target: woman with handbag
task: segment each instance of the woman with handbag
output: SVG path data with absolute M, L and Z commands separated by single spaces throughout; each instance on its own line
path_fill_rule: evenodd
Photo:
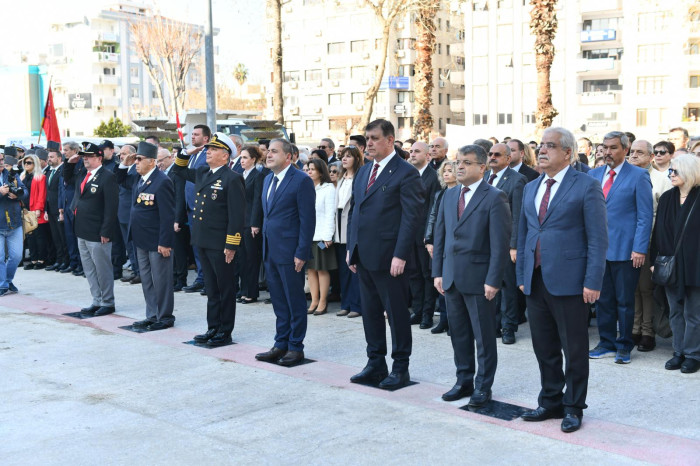
M 27 241 L 30 252 L 30 258 L 31 262 L 25 264 L 24 269 L 42 269 L 46 267 L 46 262 L 48 251 L 48 247 L 47 232 L 49 228 L 48 220 L 45 216 L 46 192 L 46 180 L 41 170 L 39 160 L 36 155 L 32 154 L 24 157 L 22 163 L 24 170 L 20 177 L 22 181 L 29 191 L 29 200 L 25 204 L 30 215 L 35 215 L 38 225 L 36 229 L 27 234 Z
M 653 234 L 651 254 L 654 265 L 652 269 L 652 278 L 657 284 L 665 286 L 670 308 L 670 323 L 673 334 L 672 338 L 673 356 L 665 365 L 666 370 L 680 370 L 684 373 L 693 373 L 700 369 L 700 235 L 700 206 L 696 206 L 700 193 L 700 159 L 690 154 L 684 154 L 672 160 L 669 170 L 669 176 L 674 187 L 663 194 L 659 199 L 656 221 Z

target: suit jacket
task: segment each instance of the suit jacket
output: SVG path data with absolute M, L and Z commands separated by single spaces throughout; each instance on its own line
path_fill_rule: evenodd
M 227 165 L 222 166 L 213 174 L 208 165 L 197 168 L 187 168 L 187 158 L 183 163 L 179 155 L 173 168 L 177 175 L 193 183 L 195 198 L 189 219 L 192 245 L 203 249 L 228 249 L 235 250 L 239 248 L 241 244 L 245 215 L 245 190 L 243 177 L 229 169 Z
M 133 188 L 138 182 L 140 176 L 136 170 L 136 164 L 132 164 L 128 169 L 121 169 L 117 167 L 116 174 L 119 187 L 119 196 L 118 219 L 121 224 L 129 224 L 131 216 L 130 214 L 133 203 Z
M 527 183 L 527 178 L 523 175 L 510 168 L 506 168 L 504 172 L 499 179 L 496 187 L 505 193 L 508 199 L 512 220 L 510 243 L 510 249 L 517 249 L 517 236 L 518 224 L 522 202 L 523 189 Z M 485 173 L 484 181 L 488 181 L 491 174 L 490 170 Z
M 88 171 L 83 166 L 79 172 L 75 172 L 76 164 L 64 163 L 64 177 L 67 182 L 74 182 L 75 192 L 71 208 L 76 210 L 74 225 L 75 235 L 79 238 L 93 242 L 100 242 L 102 237 L 113 239 L 117 227 L 118 185 L 114 173 L 102 167 L 92 177 L 86 184 L 81 194 L 80 187 Z
M 484 283 L 499 289 L 503 281 L 506 265 L 509 259 L 509 246 L 512 224 L 507 198 L 504 192 L 482 181 L 475 190 L 461 217 L 457 218 L 461 185 L 448 189 L 444 195 L 440 206 L 434 231 L 433 276 L 443 278 L 443 289 L 447 290 L 454 284 L 459 293 L 484 295 Z
M 430 210 L 434 201 L 435 193 L 441 190 L 441 187 L 436 170 L 429 164 L 428 164 L 422 174 L 421 179 L 425 191 L 425 195 L 421 213 L 419 228 L 416 232 L 416 242 L 419 247 L 423 247 L 425 243 L 425 233 L 430 214 Z
M 49 216 L 57 217 L 59 214 L 59 208 L 62 208 L 59 203 L 61 188 L 63 173 L 63 165 L 59 166 L 49 181 L 50 171 L 46 176 L 47 195 L 46 202 L 46 211 Z
M 309 258 L 316 221 L 315 206 L 315 190 L 313 182 L 305 173 L 290 167 L 277 187 L 274 198 L 268 199 L 267 195 L 274 175 L 272 172 L 266 176 L 262 191 L 262 203 L 264 215 L 263 226 L 263 257 L 272 261 L 277 264 L 293 264 L 295 258 L 305 261 Z
M 129 229 L 128 238 L 132 240 L 135 246 L 141 249 L 149 251 L 157 251 L 159 246 L 170 248 L 174 247 L 175 195 L 174 186 L 167 175 L 156 168 L 145 183 L 139 188 L 140 176 L 138 176 L 136 184 L 133 186 L 131 203 Z M 125 173 L 128 169 L 118 169 Z
M 349 221 L 347 250 L 350 254 L 350 264 L 357 264 L 359 260 L 367 270 L 389 272 L 393 256 L 406 261 L 407 268 L 413 267 L 413 248 L 418 229 L 426 224 L 422 215 L 425 201 L 425 191 L 418 172 L 413 166 L 395 154 L 376 179 L 369 191 L 365 192 L 369 181 L 373 164 L 362 166 L 356 175 L 353 187 L 353 198 Z
M 584 287 L 594 290 L 601 290 L 605 265 L 605 254 L 608 246 L 607 215 L 601 186 L 596 180 L 569 167 L 557 191 L 551 199 L 542 225 L 538 219 L 539 209 L 535 205 L 536 194 L 546 175 L 541 175 L 536 181 L 526 184 L 519 223 L 516 275 L 518 286 L 524 285 L 524 295 L 530 295 L 532 277 L 534 270 L 536 244 L 540 241 L 542 277 L 549 293 L 556 296 L 570 296 L 581 295 Z
M 612 186 L 606 199 L 606 204 L 608 216 L 608 227 L 609 243 L 606 257 L 608 261 L 630 261 L 632 251 L 642 254 L 647 254 L 653 223 L 653 198 L 651 180 L 647 170 L 624 162 L 616 175 Z M 600 183 L 604 180 L 606 165 L 592 170 L 588 174 Z
M 254 227 L 261 228 L 263 223 L 262 191 L 263 192 L 264 177 L 260 171 L 252 169 L 245 181 L 246 213 L 244 226 L 247 228 Z
M 519 173 L 523 175 L 527 178 L 528 182 L 532 181 L 538 178 L 540 175 L 538 172 L 524 163 L 522 163 L 518 171 Z
M 70 210 L 74 209 L 73 202 L 75 190 L 75 179 L 66 179 L 66 175 L 65 168 L 68 163 L 64 162 L 63 167 L 63 188 L 59 193 L 59 206 L 65 210 Z M 82 157 L 76 164 L 72 172 L 73 176 L 81 172 L 84 168 Z
M 577 161 L 571 166 L 576 170 L 580 172 L 585 173 L 586 173 L 590 172 L 591 168 L 586 164 L 582 163 L 581 161 Z
M 170 169 L 167 171 L 167 175 L 173 183 L 175 194 L 175 222 L 182 226 L 183 225 L 187 224 L 187 215 L 185 201 L 185 184 L 186 182 L 184 178 L 176 175 L 176 173 L 173 169 L 175 165 L 171 165 Z

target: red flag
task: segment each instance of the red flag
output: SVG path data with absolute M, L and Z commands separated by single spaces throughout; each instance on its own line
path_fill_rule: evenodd
M 59 143 L 61 142 L 60 134 L 57 122 L 51 87 L 49 85 L 49 88 L 42 125 L 43 130 L 46 135 L 47 141 L 53 141 Z

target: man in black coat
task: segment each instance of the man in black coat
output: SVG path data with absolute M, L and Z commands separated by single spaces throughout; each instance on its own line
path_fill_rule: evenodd
M 46 209 L 45 209 L 51 231 L 51 235 L 54 245 L 56 256 L 56 262 L 45 269 L 58 271 L 69 266 L 70 262 L 67 250 L 62 210 L 59 204 L 59 194 L 63 176 L 63 166 L 61 153 L 57 143 L 53 146 L 50 141 L 47 161 L 49 170 L 46 176 L 47 190 Z
M 112 240 L 117 228 L 118 187 L 114 173 L 102 167 L 103 152 L 99 146 L 86 142 L 83 146 L 83 150 L 71 157 L 64 166 L 64 180 L 75 185 L 75 193 L 71 207 L 75 213 L 74 228 L 84 272 L 89 284 L 93 300 L 92 305 L 81 310 L 82 314 L 89 317 L 106 315 L 114 312 L 114 284 L 111 258 Z M 75 167 L 81 156 L 84 165 L 76 174 Z
M 187 223 L 187 216 L 185 198 L 185 179 L 177 175 L 173 169 L 174 165 L 174 155 L 161 147 L 158 152 L 158 166 L 170 179 L 173 182 L 175 194 L 175 213 L 173 229 L 175 234 L 175 244 L 173 250 L 174 261 L 173 262 L 173 270 L 174 292 L 180 291 L 187 286 L 188 263 L 187 263 L 190 246 L 190 238 L 189 227 Z
M 517 139 L 511 139 L 507 144 L 511 151 L 511 155 L 510 168 L 525 176 L 527 178 L 527 182 L 533 181 L 539 177 L 539 173 L 535 170 L 524 163 L 523 160 L 525 148 L 523 142 Z

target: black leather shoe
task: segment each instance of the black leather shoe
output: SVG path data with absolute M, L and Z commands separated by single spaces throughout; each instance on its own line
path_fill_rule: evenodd
M 264 304 L 272 304 L 272 302 L 270 298 L 268 298 L 264 300 Z
M 272 347 L 269 351 L 257 354 L 256 353 L 255 359 L 260 361 L 267 362 L 275 362 L 280 360 L 287 352 L 287 351 L 276 347 Z
M 41 262 L 36 262 L 38 263 L 34 264 L 34 269 L 37 270 L 45 269 L 46 267 L 45 263 Z
M 198 343 L 206 343 L 213 337 L 217 334 L 217 330 L 215 329 L 209 329 L 208 331 L 203 334 L 198 335 L 194 336 L 193 340 Z
M 442 400 L 449 402 L 458 400 L 472 395 L 474 390 L 472 385 L 454 385 L 452 389 L 442 395 Z
M 120 282 L 121 281 L 126 283 L 129 282 L 133 279 L 134 279 L 136 275 L 131 273 L 129 274 L 124 276 L 120 278 Z
M 242 304 L 251 304 L 256 302 L 259 300 L 256 298 L 242 298 L 240 302 Z
M 405 372 L 397 372 L 393 371 L 383 380 L 379 383 L 378 387 L 381 389 L 395 390 L 406 386 L 410 381 L 410 375 L 407 369 Z
M 96 311 L 101 308 L 101 306 L 93 305 L 88 307 L 80 309 L 80 314 L 83 316 L 94 316 Z
M 131 325 L 133 328 L 140 329 L 144 329 L 154 323 L 154 322 L 148 319 L 145 319 L 145 320 L 133 322 Z
M 349 380 L 354 383 L 369 384 L 378 384 L 386 378 L 388 374 L 388 371 L 386 367 L 378 368 L 372 366 L 368 364 L 362 371 L 354 375 Z
M 634 344 L 635 345 L 639 345 L 640 342 L 642 338 L 642 336 L 643 335 L 639 334 L 632 333 L 632 335 L 631 337 Z
M 516 340 L 515 338 L 514 331 L 512 330 L 507 329 L 503 329 L 502 332 L 502 343 L 507 345 L 514 344 Z
M 201 292 L 200 290 L 200 295 L 205 296 L 207 295 L 206 288 L 202 288 Z
M 696 360 L 697 359 L 686 358 L 684 362 L 682 364 L 680 369 L 682 373 L 693 373 L 697 372 L 700 367 L 700 361 Z
M 184 286 L 180 284 L 176 284 L 175 286 L 174 284 L 173 291 L 175 292 L 179 292 L 183 290 Z
M 472 395 L 468 404 L 468 407 L 473 408 L 481 408 L 485 406 L 492 398 L 492 394 L 491 390 L 476 390 Z
M 232 343 L 232 339 L 230 333 L 219 332 L 208 341 L 207 344 L 214 347 L 226 345 Z
M 140 275 L 137 275 L 128 282 L 131 284 L 141 284 L 142 282 Z
M 431 329 L 431 333 L 433 334 L 437 334 L 442 333 L 448 330 L 448 326 L 447 323 L 443 323 L 442 321 L 437 325 Z
M 107 315 L 111 314 L 115 312 L 115 307 L 113 306 L 103 306 L 96 310 L 94 314 L 95 317 Z
M 60 270 L 60 273 L 64 274 L 67 273 L 72 273 L 75 269 L 69 265 Z
M 278 364 L 282 366 L 289 367 L 293 366 L 299 363 L 304 360 L 304 355 L 303 351 L 288 351 L 282 358 L 278 360 Z
M 550 419 L 561 419 L 565 416 L 562 408 L 556 409 L 547 409 L 541 406 L 537 408 L 537 409 L 525 412 L 520 416 L 523 420 L 531 422 L 538 422 Z
M 185 293 L 192 293 L 201 291 L 204 287 L 203 283 L 198 283 L 196 282 L 189 286 L 183 287 L 183 291 L 185 291 Z
M 71 273 L 75 276 L 84 276 L 84 272 L 82 267 L 78 267 Z
M 666 370 L 677 370 L 681 368 L 683 362 L 684 362 L 685 358 L 682 354 L 674 352 L 672 358 L 666 362 L 665 367 Z
M 174 323 L 155 322 L 151 324 L 146 328 L 150 331 L 161 330 L 173 327 Z
M 48 271 L 53 271 L 57 269 L 59 269 L 61 264 L 55 263 L 54 264 L 47 266 L 46 269 Z
M 422 314 L 415 314 L 415 313 L 411 315 L 410 320 L 410 324 L 413 325 L 419 325 L 422 321 Z
M 561 430 L 566 433 L 571 433 L 576 431 L 580 429 L 582 421 L 582 416 L 571 413 L 567 413 L 562 421 L 561 426 Z
M 426 319 L 427 318 L 423 318 L 419 326 L 420 329 L 427 329 L 432 328 L 434 324 L 432 318 Z
M 28 262 L 23 267 L 24 270 L 31 270 L 35 268 L 35 264 Z
M 656 345 L 655 338 L 652 336 L 646 336 L 646 335 L 641 337 L 637 347 L 638 351 L 643 352 L 649 352 L 655 349 Z

